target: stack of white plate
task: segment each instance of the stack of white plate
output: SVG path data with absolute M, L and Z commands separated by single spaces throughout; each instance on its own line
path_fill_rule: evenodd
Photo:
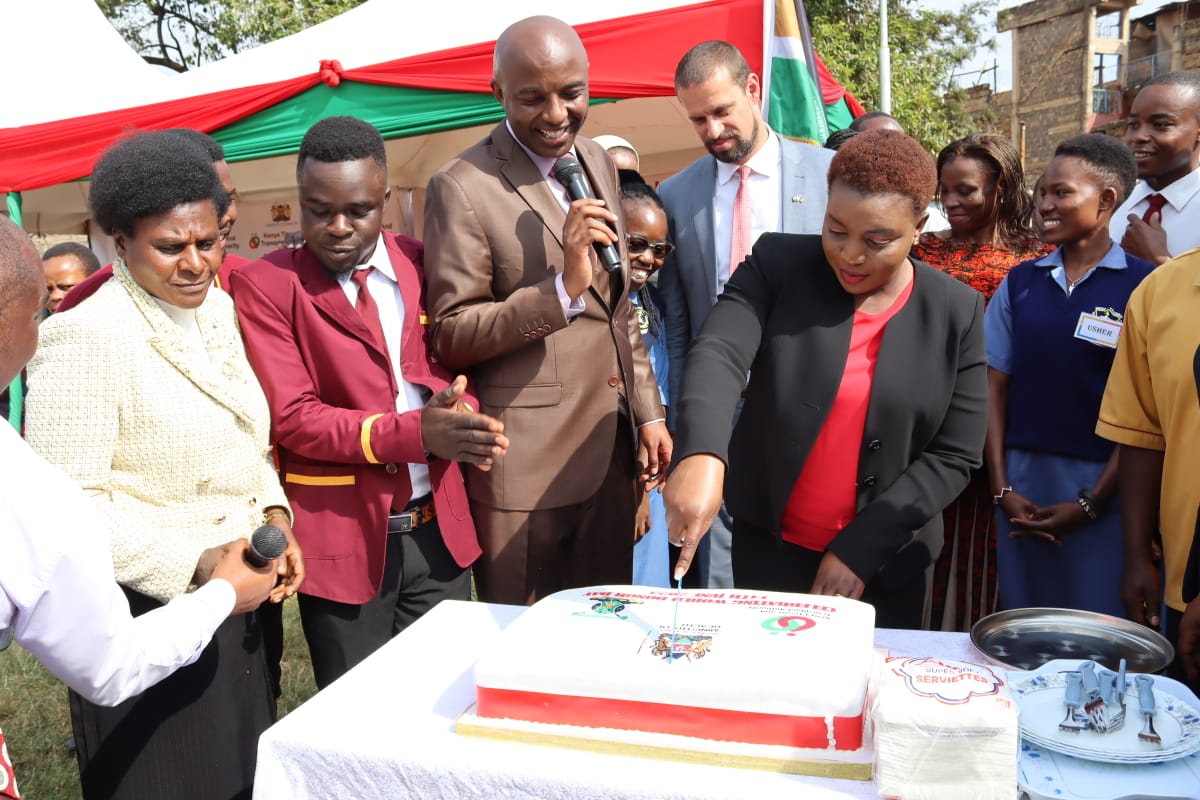
M 1027 679 L 1015 681 L 1011 687 L 1021 709 L 1021 729 L 1024 740 L 1073 757 L 1110 763 L 1144 764 L 1167 760 L 1189 754 L 1200 748 L 1200 713 L 1188 703 L 1156 686 L 1157 713 L 1154 717 L 1154 728 L 1162 740 L 1158 745 L 1138 738 L 1144 722 L 1133 681 L 1128 679 L 1125 693 L 1126 719 L 1122 729 L 1105 733 L 1088 730 L 1077 732 L 1062 731 L 1059 726 L 1065 715 L 1064 695 L 1066 672 L 1057 671 L 1049 672 L 1044 669 Z M 1076 719 L 1085 719 L 1081 711 Z
M 1074 758 L 1024 742 L 1020 758 L 1019 781 L 1021 791 L 1031 800 L 1196 800 L 1200 795 L 1200 753 L 1146 765 L 1106 764 Z
M 1020 787 L 1033 798 L 1053 797 L 1065 800 L 1076 798 L 1200 798 L 1200 744 L 1200 701 L 1181 683 L 1162 677 L 1155 677 L 1156 713 L 1153 724 L 1162 741 L 1157 745 L 1137 738 L 1144 724 L 1132 678 L 1128 676 L 1125 694 L 1126 718 L 1122 729 L 1104 734 L 1089 730 L 1069 733 L 1058 728 L 1067 711 L 1063 701 L 1067 672 L 1077 669 L 1080 662 L 1061 660 L 1048 663 L 1035 672 L 1010 672 L 1010 688 L 1021 710 L 1022 748 L 1020 766 Z M 1086 718 L 1081 709 L 1075 718 L 1082 723 Z

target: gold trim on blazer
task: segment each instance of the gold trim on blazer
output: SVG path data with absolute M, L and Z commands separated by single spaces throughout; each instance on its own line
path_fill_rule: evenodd
M 289 472 L 284 475 L 285 483 L 310 486 L 333 486 L 354 485 L 356 482 L 356 475 L 323 476 L 305 475 Z
M 371 428 L 375 420 L 376 420 L 384 415 L 381 413 L 367 417 L 362 424 L 360 436 L 361 447 L 368 462 L 372 464 L 377 464 L 381 463 L 374 453 L 370 441 L 370 436 Z

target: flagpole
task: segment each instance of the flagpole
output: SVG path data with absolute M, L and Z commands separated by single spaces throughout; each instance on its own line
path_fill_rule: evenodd
M 879 62 L 880 86 L 880 110 L 888 114 L 892 112 L 891 91 L 891 74 L 890 51 L 888 40 L 888 0 L 879 0 L 880 14 L 880 39 Z

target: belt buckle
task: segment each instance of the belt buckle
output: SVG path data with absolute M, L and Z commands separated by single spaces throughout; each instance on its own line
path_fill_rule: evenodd
M 415 513 L 410 511 L 391 514 L 389 526 L 391 532 L 400 533 L 409 533 L 415 528 Z

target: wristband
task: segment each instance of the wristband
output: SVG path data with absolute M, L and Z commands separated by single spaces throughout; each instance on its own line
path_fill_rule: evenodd
M 270 510 L 264 515 L 264 524 L 270 524 L 271 520 L 277 517 L 283 517 L 288 520 L 289 526 L 291 522 L 291 516 L 285 509 L 277 507 Z
M 1098 515 L 1088 500 L 1085 497 L 1081 496 L 1077 498 L 1077 502 L 1083 509 L 1090 519 L 1094 521 L 1098 519 Z
M 1078 497 L 1086 500 L 1095 512 L 1099 514 L 1104 511 L 1106 504 L 1097 494 L 1092 491 L 1085 488 L 1081 488 L 1078 493 Z
M 1006 485 L 999 490 L 999 494 L 997 494 L 992 497 L 994 505 L 1000 505 L 1005 495 L 1014 491 L 1013 487 L 1010 485 Z

